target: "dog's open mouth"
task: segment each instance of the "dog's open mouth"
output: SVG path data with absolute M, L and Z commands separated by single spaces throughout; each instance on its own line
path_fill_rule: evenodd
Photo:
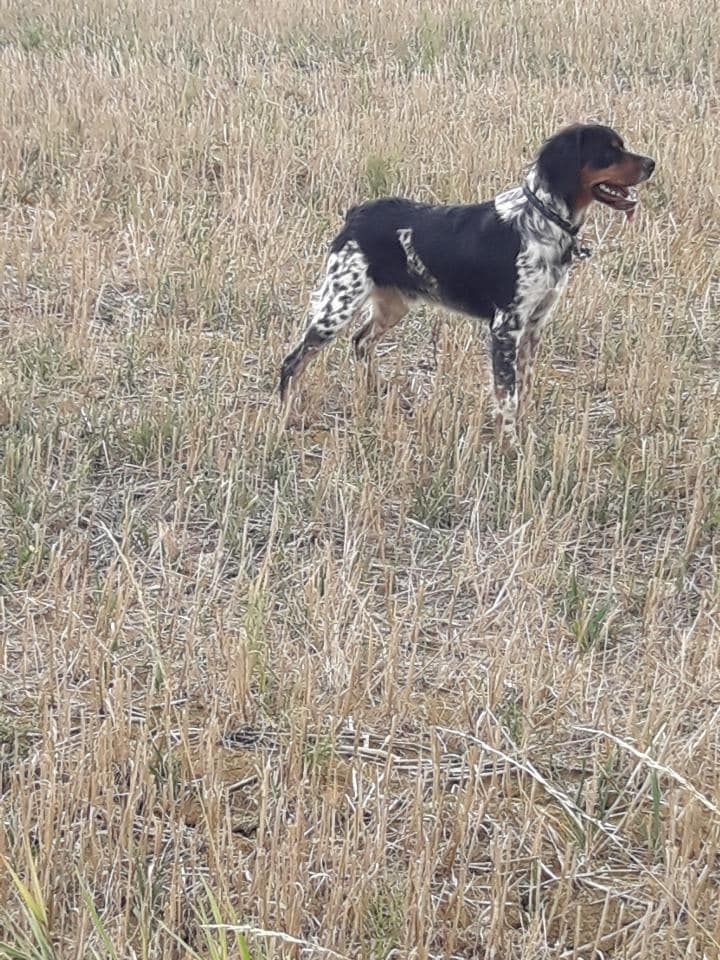
M 637 190 L 633 187 L 627 187 L 607 182 L 601 182 L 593 186 L 593 193 L 595 198 L 611 208 L 625 213 L 628 220 L 632 220 L 638 201 Z

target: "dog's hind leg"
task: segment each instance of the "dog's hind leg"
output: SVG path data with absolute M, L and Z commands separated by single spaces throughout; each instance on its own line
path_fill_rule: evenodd
M 281 401 L 285 398 L 291 379 L 297 379 L 311 359 L 338 334 L 340 330 L 347 326 L 366 301 L 374 286 L 368 275 L 368 262 L 356 242 L 349 241 L 338 250 L 331 252 L 328 258 L 323 281 L 311 298 L 311 320 L 300 342 L 284 359 L 280 375 L 279 390 Z
M 353 343 L 355 354 L 358 359 L 366 358 L 371 352 L 376 344 L 389 330 L 400 322 L 407 313 L 409 308 L 406 300 L 399 291 L 389 288 L 375 288 L 371 295 L 371 310 L 370 319 L 353 335 Z

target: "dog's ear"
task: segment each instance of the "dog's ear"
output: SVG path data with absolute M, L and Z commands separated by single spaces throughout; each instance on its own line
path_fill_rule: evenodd
M 583 158 L 583 145 L 584 127 L 578 124 L 565 129 L 545 142 L 538 153 L 536 165 L 539 178 L 552 195 L 562 198 L 571 211 L 578 191 Z

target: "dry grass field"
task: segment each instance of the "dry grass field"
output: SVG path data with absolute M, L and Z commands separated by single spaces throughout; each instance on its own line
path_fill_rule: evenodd
M 0 659 L 0 957 L 20 960 L 300 958 L 565 958 L 720 958 L 720 47 L 720 8 L 691 0 L 608 0 L 604 4 L 382 0 L 249 0 L 239 3 L 4 0 L 0 17 Z M 311 366 L 295 395 L 298 424 L 285 430 L 274 393 L 280 360 L 299 333 L 327 243 L 352 202 L 391 191 L 426 199 L 476 201 L 520 180 L 539 142 L 566 121 L 603 119 L 659 162 L 635 224 L 596 208 L 585 232 L 596 256 L 578 266 L 542 343 L 534 402 L 520 456 L 503 456 L 492 437 L 483 330 L 462 318 L 420 311 L 384 341 L 376 363 L 388 392 L 369 393 L 344 337 Z

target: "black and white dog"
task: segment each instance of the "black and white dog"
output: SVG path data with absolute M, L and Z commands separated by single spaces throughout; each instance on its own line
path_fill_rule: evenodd
M 311 299 L 311 321 L 300 342 L 283 361 L 279 389 L 284 400 L 291 379 L 298 377 L 307 364 L 370 301 L 369 318 L 353 337 L 356 354 L 364 357 L 386 332 L 403 318 L 413 301 L 426 301 L 491 322 L 491 350 L 497 425 L 506 440 L 514 443 L 520 398 L 528 393 L 534 357 L 541 330 L 565 285 L 573 258 L 588 253 L 578 245 L 577 236 L 593 199 L 632 217 L 637 203 L 636 185 L 650 177 L 656 164 L 651 158 L 627 152 L 620 136 L 609 127 L 594 124 L 568 126 L 543 144 L 524 184 L 483 203 L 450 206 L 425 204 L 402 198 L 384 198 L 354 207 L 347 213 L 344 226 L 332 243 L 323 281 Z

